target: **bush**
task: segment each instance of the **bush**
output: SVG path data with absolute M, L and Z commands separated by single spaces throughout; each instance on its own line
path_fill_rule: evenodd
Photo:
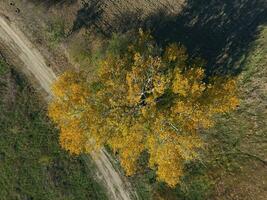
M 47 28 L 47 33 L 48 39 L 51 45 L 54 46 L 58 45 L 66 36 L 66 29 L 65 22 L 61 19 L 56 19 L 49 24 Z

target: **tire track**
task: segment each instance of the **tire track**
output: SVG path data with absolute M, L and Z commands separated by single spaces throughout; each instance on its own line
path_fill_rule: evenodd
M 38 50 L 34 46 L 25 36 L 15 25 L 15 24 L 9 21 L 8 18 L 0 14 L 0 44 L 5 46 L 10 52 L 24 64 L 23 66 L 27 72 L 31 74 L 39 84 L 46 92 L 49 96 L 48 100 L 52 97 L 50 87 L 52 83 L 56 80 L 56 76 L 52 69 L 47 66 L 44 58 Z M 131 188 L 130 183 L 126 181 L 114 167 L 112 164 L 112 159 L 103 148 L 99 153 L 92 153 L 91 156 L 95 163 L 97 168 L 97 176 L 101 181 L 106 188 L 109 194 L 110 199 L 119 200 L 125 200 L 138 199 L 136 194 Z M 88 162 L 89 156 L 85 156 L 85 162 L 89 168 L 90 167 Z

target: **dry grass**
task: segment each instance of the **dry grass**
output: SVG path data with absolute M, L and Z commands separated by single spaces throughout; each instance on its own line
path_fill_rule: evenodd
M 239 45 L 238 27 L 242 26 L 244 31 L 250 29 L 243 23 L 244 17 L 239 18 L 241 22 L 228 27 L 228 19 L 232 19 L 236 13 L 231 13 L 232 6 L 228 11 L 230 15 L 226 16 L 219 12 L 212 18 L 205 12 L 209 9 L 209 5 L 194 17 L 193 13 L 199 12 L 192 7 L 181 18 L 191 19 L 185 24 L 175 19 L 186 5 L 186 1 L 164 0 L 154 1 L 150 0 L 138 0 L 100 1 L 100 6 L 92 7 L 92 4 L 84 5 L 79 0 L 70 5 L 57 5 L 47 10 L 43 5 L 27 3 L 19 0 L 14 0 L 22 12 L 15 17 L 19 24 L 24 24 L 24 29 L 31 31 L 30 37 L 37 43 L 41 42 L 46 47 L 50 40 L 46 37 L 47 26 L 57 17 L 65 20 L 67 37 L 62 39 L 51 51 L 61 57 L 57 62 L 61 71 L 66 62 L 65 54 L 72 63 L 84 68 L 91 64 L 92 55 L 101 44 L 101 42 L 95 43 L 95 41 L 102 41 L 104 36 L 109 37 L 112 32 L 126 32 L 132 28 L 138 27 L 145 19 L 149 21 L 151 16 L 156 16 L 160 19 L 167 15 L 169 18 L 160 21 L 165 30 L 159 29 L 161 35 L 170 35 L 177 34 L 183 42 L 197 50 L 203 48 L 205 53 L 211 51 L 206 45 L 212 49 L 210 59 L 215 59 L 218 55 L 218 64 L 231 63 L 231 53 L 227 51 L 232 44 L 238 44 L 233 46 L 232 52 L 239 51 L 239 47 L 246 47 L 246 51 L 235 56 L 242 61 L 233 64 L 242 70 L 240 76 L 240 97 L 242 101 L 240 108 L 235 112 L 227 116 L 219 117 L 217 126 L 208 132 L 213 150 L 208 157 L 211 159 L 202 161 L 208 168 L 203 167 L 205 176 L 201 171 L 200 179 L 189 177 L 188 180 L 189 184 L 186 193 L 179 188 L 171 190 L 164 186 L 155 184 L 153 173 L 145 175 L 141 173 L 141 178 L 135 180 L 139 190 L 144 199 L 152 198 L 150 194 L 156 194 L 168 199 L 194 199 L 195 195 L 201 197 L 197 192 L 206 191 L 206 185 L 210 183 L 215 187 L 211 199 L 229 199 L 240 200 L 251 199 L 260 200 L 267 196 L 266 175 L 266 166 L 254 156 L 266 161 L 267 119 L 267 72 L 266 68 L 267 62 L 267 27 L 261 27 L 259 34 L 249 40 L 240 41 L 249 45 Z M 214 32 L 225 19 L 225 27 L 235 29 L 229 32 L 229 38 L 225 36 L 223 26 L 218 32 Z M 0 3 L 0 9 L 4 8 L 8 12 L 15 12 L 14 7 L 10 7 L 5 1 Z M 237 39 L 228 44 L 223 45 L 232 35 L 236 35 Z M 257 17 L 250 21 L 252 25 L 257 22 Z M 218 54 L 212 54 L 214 49 L 218 50 Z M 242 38 L 246 40 L 246 34 L 242 33 Z M 218 38 L 208 38 L 205 34 Z M 96 16 L 91 13 L 93 7 L 95 12 Z M 178 31 L 168 34 L 173 29 Z M 162 15 L 157 16 L 160 9 Z M 166 22 L 169 26 L 163 26 Z M 247 152 L 253 156 L 246 155 Z M 208 176 L 209 181 L 205 182 Z M 164 196 L 168 192 L 168 197 Z M 193 189 L 190 191 L 191 184 Z M 196 185 L 193 184 L 196 179 Z

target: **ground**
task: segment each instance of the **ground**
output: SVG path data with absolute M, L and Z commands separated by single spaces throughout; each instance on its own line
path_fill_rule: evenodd
M 48 102 L 52 96 L 50 88 L 51 85 L 56 78 L 56 76 L 53 71 L 53 66 L 47 65 L 45 59 L 38 49 L 34 46 L 30 40 L 26 38 L 23 32 L 11 21 L 9 17 L 4 15 L 5 16 L 0 16 L 0 39 L 2 47 L 1 49 L 3 53 L 8 60 L 13 63 L 17 63 L 18 69 L 26 74 L 31 81 L 34 86 L 39 89 L 39 93 L 42 92 L 45 98 L 44 99 Z M 86 165 L 87 165 L 89 171 L 92 167 L 90 163 L 86 161 L 90 160 L 94 160 L 94 164 L 96 165 L 94 172 L 95 176 L 102 185 L 105 186 L 108 192 L 111 199 L 129 199 L 131 195 L 135 196 L 135 193 L 130 192 L 132 191 L 130 185 L 125 178 L 120 175 L 120 174 L 112 164 L 111 161 L 111 157 L 103 150 L 98 151 L 100 152 L 95 153 L 93 152 L 89 155 L 84 155 L 83 157 Z
M 93 164 L 91 170 L 86 169 L 86 165 L 81 157 L 73 157 L 62 151 L 58 143 L 58 131 L 49 120 L 46 115 L 46 106 L 38 94 L 26 80 L 24 76 L 20 75 L 12 68 L 6 64 L 2 58 L 0 58 L 0 92 L 1 96 L 0 107 L 1 114 L 0 119 L 0 135 L 1 139 L 0 144 L 0 195 L 2 200 L 21 199 L 49 199 L 53 200 L 82 199 L 107 199 L 105 192 L 97 182 L 93 179 Z
M 233 75 L 239 75 L 239 80 L 241 104 L 237 111 L 229 115 L 218 117 L 217 126 L 202 135 L 209 143 L 209 154 L 204 154 L 202 160 L 189 168 L 189 173 L 185 178 L 185 185 L 180 186 L 173 190 L 156 182 L 153 172 L 146 170 L 136 175 L 132 180 L 140 195 L 141 199 L 154 199 L 158 198 L 169 199 L 253 199 L 258 200 L 265 199 L 267 188 L 266 152 L 267 124 L 266 102 L 267 86 L 266 73 L 267 55 L 266 1 L 262 0 L 253 1 L 247 0 L 242 1 L 234 0 L 219 1 L 215 0 L 201 1 L 194 0 L 180 1 L 167 0 L 153 1 L 144 0 L 132 1 L 114 1 L 108 0 L 83 2 L 78 0 L 66 1 L 44 1 L 46 2 L 23 0 L 14 0 L 15 5 L 10 5 L 8 0 L 3 0 L 0 4 L 0 9 L 12 14 L 12 18 L 38 47 L 45 57 L 57 66 L 54 70 L 59 73 L 72 66 L 88 68 L 91 56 L 102 43 L 114 33 L 123 33 L 141 27 L 145 29 L 150 29 L 156 40 L 163 45 L 170 42 L 179 42 L 187 46 L 191 55 L 199 55 L 207 60 L 207 71 L 212 74 Z

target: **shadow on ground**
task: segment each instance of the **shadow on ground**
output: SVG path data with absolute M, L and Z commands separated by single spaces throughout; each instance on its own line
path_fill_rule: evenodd
M 73 4 L 74 3 L 78 1 L 76 0 L 29 0 L 35 4 L 42 4 L 46 6 L 47 8 L 58 5 L 59 6 L 64 4 L 69 5 Z
M 99 1 L 93 0 L 89 3 L 85 3 L 83 7 L 78 11 L 76 20 L 75 20 L 72 31 L 76 31 L 84 27 L 90 27 L 92 26 L 105 36 L 110 36 L 114 33 L 123 33 L 129 30 L 141 27 L 151 30 L 154 37 L 163 46 L 171 42 L 179 42 L 185 45 L 188 49 L 190 55 L 202 56 L 207 62 L 207 70 L 208 74 L 214 74 L 235 75 L 242 71 L 242 60 L 245 56 L 250 44 L 255 38 L 258 32 L 258 27 L 267 22 L 267 2 L 263 0 L 189 0 L 179 15 L 173 15 L 169 14 L 163 9 L 159 10 L 151 15 L 147 16 L 140 10 L 129 12 L 123 12 L 117 15 L 114 19 L 104 23 L 102 19 L 103 13 L 104 1 Z
M 204 1 L 196 0 L 190 0 L 181 15 L 172 17 L 170 16 L 164 16 L 164 12 L 159 12 L 159 13 L 149 17 L 147 21 L 150 21 L 149 25 L 158 41 L 164 44 L 171 42 L 180 42 L 187 47 L 191 54 L 199 55 L 208 61 L 208 73 L 237 74 L 242 70 L 242 64 L 237 63 L 246 53 L 250 44 L 254 40 L 258 30 L 259 25 L 266 23 L 267 17 L 267 12 L 266 1 L 254 0 L 208 0 Z
M 70 36 L 70 34 L 79 30 L 82 28 L 94 28 L 94 29 L 102 34 L 107 37 L 109 36 L 107 31 L 103 28 L 102 27 L 102 23 L 103 7 L 104 5 L 103 0 L 90 0 L 92 1 L 84 2 L 83 3 L 82 9 L 78 10 L 76 18 L 73 24 L 73 26 L 69 34 Z

